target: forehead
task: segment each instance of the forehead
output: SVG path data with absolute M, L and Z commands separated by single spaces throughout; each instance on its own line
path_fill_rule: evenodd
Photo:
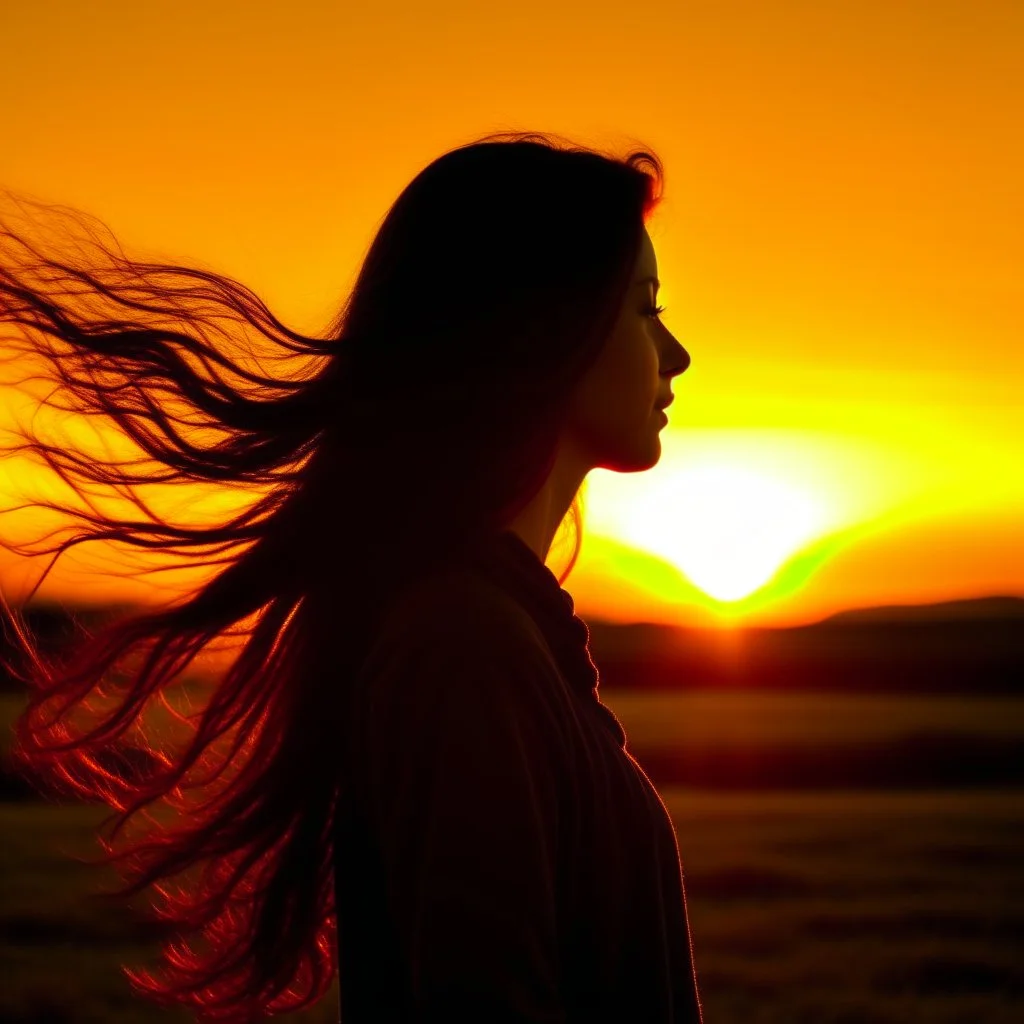
M 656 256 L 653 243 L 645 227 L 642 233 L 641 244 L 637 259 L 635 279 L 640 283 L 645 283 L 648 278 L 657 278 L 658 273 Z

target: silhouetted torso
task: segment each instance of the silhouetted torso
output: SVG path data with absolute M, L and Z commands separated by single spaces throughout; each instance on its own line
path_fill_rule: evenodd
M 688 1024 L 700 1021 L 677 844 L 670 816 L 653 786 L 627 750 L 621 725 L 597 697 L 598 676 L 587 650 L 587 629 L 555 577 L 516 535 L 505 532 L 467 561 L 413 585 L 384 618 L 360 675 L 353 718 L 352 791 L 338 809 L 335 869 L 342 1024 L 395 1021 L 458 1024 Z

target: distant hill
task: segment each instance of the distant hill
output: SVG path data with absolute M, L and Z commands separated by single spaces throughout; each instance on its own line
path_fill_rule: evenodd
M 821 619 L 818 623 L 851 622 L 910 621 L 958 621 L 986 619 L 995 620 L 1024 620 L 1024 597 L 1008 596 L 993 596 L 919 605 L 888 605 L 843 611 Z
M 725 686 L 791 690 L 995 694 L 1024 693 L 1024 598 L 998 596 L 917 606 L 892 606 L 845 611 L 808 625 L 785 628 L 739 628 L 727 631 L 646 623 L 623 625 L 587 619 L 591 634 L 591 652 L 601 676 L 601 686 L 610 689 L 701 689 Z

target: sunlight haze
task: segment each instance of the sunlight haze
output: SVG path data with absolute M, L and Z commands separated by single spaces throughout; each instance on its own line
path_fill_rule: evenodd
M 667 325 L 691 353 L 692 366 L 675 380 L 659 465 L 636 476 L 593 471 L 587 484 L 582 552 L 568 584 L 581 612 L 626 621 L 794 624 L 862 605 L 928 602 L 1024 592 L 1024 418 L 1020 396 L 1024 367 L 1024 104 L 1024 6 L 1014 0 L 961 3 L 652 3 L 633 13 L 609 4 L 518 4 L 505 10 L 448 0 L 432 5 L 178 3 L 173 10 L 125 2 L 101 5 L 22 4 L 5 11 L 2 82 L 17 101 L 0 105 L 6 147 L 0 162 L 0 186 L 101 218 L 131 256 L 208 267 L 246 283 L 292 328 L 316 334 L 337 313 L 386 209 L 413 175 L 442 152 L 484 133 L 506 129 L 549 131 L 620 153 L 649 144 L 666 165 L 665 200 L 651 222 Z M 109 583 L 60 573 L 54 585 L 70 594 L 104 594 Z M 0 487 L 34 480 L 40 469 L 7 466 Z M 117 27 L 128 18 L 141 45 L 122 47 Z M 240 497 L 209 494 L 204 505 L 214 514 Z M 167 494 L 168 507 L 198 508 L 191 497 Z

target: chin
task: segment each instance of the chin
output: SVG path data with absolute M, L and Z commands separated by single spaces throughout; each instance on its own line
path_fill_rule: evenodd
M 621 450 L 607 457 L 596 467 L 622 473 L 642 472 L 653 468 L 660 460 L 662 452 L 661 440 L 659 434 L 653 433 L 640 442 L 633 445 L 628 449 Z

